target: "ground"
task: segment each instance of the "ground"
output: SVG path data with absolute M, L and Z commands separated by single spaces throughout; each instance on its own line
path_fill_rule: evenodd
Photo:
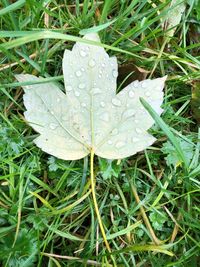
M 151 266 L 155 267 L 166 266 L 199 266 L 200 236 L 199 216 L 200 174 L 199 156 L 200 146 L 199 139 L 200 133 L 198 127 L 200 120 L 199 108 L 200 102 L 200 53 L 200 6 L 198 1 L 121 1 L 117 0 L 95 1 L 26 1 L 22 0 L 14 1 L 2 0 L 0 4 L 1 41 L 0 46 L 0 167 L 0 256 L 1 266 L 113 266 Z M 94 172 L 96 179 L 96 196 L 108 243 L 112 251 L 112 256 L 107 250 L 103 241 L 90 192 L 90 165 L 89 158 L 73 161 L 64 161 L 42 152 L 33 142 L 37 134 L 27 123 L 24 118 L 23 91 L 13 76 L 23 72 L 47 78 L 63 85 L 62 60 L 64 49 L 71 49 L 81 30 L 88 29 L 94 26 L 89 32 L 97 31 L 110 56 L 116 56 L 119 64 L 118 88 L 122 89 L 126 84 L 138 79 L 155 78 L 168 75 L 164 93 L 163 113 L 161 119 L 153 115 L 155 123 L 150 132 L 158 140 L 149 148 L 121 161 L 94 158 Z

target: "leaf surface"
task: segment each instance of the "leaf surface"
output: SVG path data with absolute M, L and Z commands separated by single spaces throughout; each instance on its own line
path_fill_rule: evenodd
M 24 103 L 26 108 L 25 117 L 29 123 L 40 135 L 35 140 L 36 145 L 46 152 L 59 158 L 67 160 L 79 159 L 85 157 L 93 149 L 96 155 L 110 159 L 120 159 L 134 154 L 139 151 L 143 150 L 154 142 L 155 138 L 146 131 L 153 125 L 154 121 L 142 105 L 140 101 L 140 97 L 144 98 L 159 115 L 162 111 L 161 106 L 163 99 L 163 88 L 166 77 L 151 80 L 137 81 L 132 82 L 125 88 L 120 93 L 116 94 L 116 80 L 118 75 L 116 58 L 108 56 L 103 47 L 77 42 L 71 51 L 65 50 L 63 61 L 63 69 L 65 88 L 65 93 L 60 90 L 54 83 L 38 84 L 23 86 L 25 91 L 24 98 Z M 30 81 L 34 81 L 41 78 L 26 74 L 21 74 L 16 76 L 17 80 L 21 82 Z M 83 37 L 89 40 L 100 42 L 98 35 L 91 32 Z

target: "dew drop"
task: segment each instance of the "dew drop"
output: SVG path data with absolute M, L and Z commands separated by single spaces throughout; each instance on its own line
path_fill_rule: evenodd
M 145 94 L 145 96 L 149 97 L 151 95 L 149 91 L 146 91 Z
M 64 115 L 60 118 L 64 121 L 67 121 L 68 120 L 68 116 Z
M 112 144 L 112 141 L 110 140 L 109 139 L 107 143 L 110 145 Z
M 117 135 L 118 133 L 118 129 L 116 128 L 112 130 L 111 134 L 113 135 Z
M 105 102 L 101 101 L 103 102 L 100 102 L 100 106 L 103 107 L 105 107 Z
M 78 71 L 75 72 L 77 73 L 75 73 L 77 77 L 79 77 L 83 74 L 82 73 L 79 69 Z
M 90 67 L 94 67 L 96 64 L 95 60 L 94 59 L 90 59 L 88 64 Z
M 67 90 L 65 91 L 71 91 L 72 90 L 72 86 L 68 85 L 67 85 L 65 89 Z
M 49 129 L 55 130 L 58 126 L 58 125 L 54 123 L 50 123 L 49 127 L 51 128 Z
M 141 84 L 142 88 L 146 88 L 148 83 L 146 82 L 148 81 L 142 81 Z
M 142 132 L 143 131 L 139 128 L 137 128 L 135 129 L 136 133 L 141 134 Z
M 126 110 L 123 114 L 123 117 L 126 119 L 132 117 L 134 115 L 135 115 L 136 112 L 135 109 L 128 109 L 130 110 Z
M 103 76 L 100 74 L 97 76 L 100 78 Z
M 80 97 L 80 93 L 77 91 L 76 90 L 74 94 L 76 94 L 74 95 L 78 97 L 79 95 Z
M 118 74 L 118 73 L 115 69 L 114 71 L 113 69 L 112 74 L 114 78 L 117 78 Z
M 81 56 L 84 57 L 88 54 L 83 50 L 81 50 L 80 53 Z
M 133 85 L 136 89 L 139 85 L 139 81 L 137 80 L 133 82 Z
M 81 68 L 82 72 L 84 72 L 86 70 L 83 68 Z
M 100 64 L 103 66 L 101 67 L 105 67 L 105 63 Z
M 139 141 L 139 138 L 135 137 L 132 137 L 132 141 L 133 143 Z
M 84 83 L 80 83 L 78 87 L 78 88 L 83 89 L 84 89 L 86 85 Z
M 50 112 L 53 116 L 55 114 L 54 111 L 50 111 Z
M 53 152 L 53 149 L 50 148 L 49 150 L 48 148 L 50 154 L 51 153 Z
M 57 102 L 59 103 L 60 102 L 60 98 L 57 98 Z
M 136 124 L 139 123 L 139 120 L 135 119 L 134 121 Z
M 129 97 L 132 98 L 135 96 L 135 93 L 132 91 L 129 92 Z
M 106 122 L 110 121 L 109 120 L 109 115 L 106 111 L 106 113 L 103 113 L 100 117 L 100 119 Z
M 118 148 L 118 149 L 123 147 L 124 145 L 125 147 L 125 142 L 121 141 L 120 141 L 116 143 L 115 147 Z
M 83 107 L 86 107 L 87 106 L 86 103 L 81 103 L 82 108 Z
M 116 106 L 121 106 L 121 101 L 119 99 L 115 98 L 112 99 L 112 104 Z
M 94 94 L 92 95 L 99 94 L 101 93 L 101 89 L 97 88 L 93 88 L 92 87 L 91 92 Z

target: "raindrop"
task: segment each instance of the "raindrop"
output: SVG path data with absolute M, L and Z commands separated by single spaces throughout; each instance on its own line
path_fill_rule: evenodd
M 118 129 L 116 128 L 112 130 L 111 134 L 113 135 L 117 135 L 118 133 Z
M 72 86 L 68 85 L 67 85 L 65 89 L 67 90 L 65 91 L 71 91 L 72 90 Z
M 86 103 L 81 103 L 82 108 L 83 107 L 86 107 L 87 106 Z
M 100 74 L 97 76 L 100 78 L 103 76 Z
M 136 142 L 139 141 L 139 138 L 135 137 L 132 137 L 132 142 Z
M 123 147 L 124 145 L 125 147 L 125 142 L 121 141 L 120 141 L 116 143 L 115 147 L 118 148 L 118 149 Z
M 50 123 L 50 126 L 49 124 L 50 129 L 54 130 L 55 129 L 59 126 L 58 125 L 54 123 Z
M 103 66 L 101 67 L 105 67 L 105 63 L 100 64 Z
M 135 93 L 132 91 L 129 92 L 129 97 L 132 98 L 135 96 Z
M 94 59 L 90 59 L 88 64 L 90 67 L 94 67 L 96 64 L 95 60 Z
M 109 120 L 109 114 L 107 113 L 103 113 L 100 117 L 100 119 L 106 122 L 110 121 Z
M 128 109 L 130 110 L 126 110 L 123 114 L 124 118 L 126 119 L 132 117 L 134 114 L 135 116 L 136 111 L 133 109 Z
M 101 89 L 97 88 L 92 88 L 91 90 L 94 96 L 96 94 L 100 94 L 101 93 Z
M 83 50 L 81 50 L 80 53 L 81 56 L 84 57 L 88 54 Z
M 112 144 L 112 141 L 110 140 L 109 139 L 107 143 L 110 145 Z
M 57 98 L 57 102 L 59 103 L 60 102 L 60 98 Z
M 101 101 L 103 102 L 100 102 L 100 106 L 103 107 L 105 107 L 105 102 Z
M 151 95 L 149 91 L 145 92 L 145 95 L 148 97 Z
M 141 84 L 142 88 L 146 88 L 148 83 L 146 82 L 148 81 L 142 81 Z
M 81 89 L 84 89 L 86 85 L 84 83 L 80 83 L 78 87 Z
M 64 115 L 60 118 L 64 121 L 67 121 L 68 120 L 68 116 L 66 115 Z
M 114 78 L 117 78 L 118 74 L 118 73 L 115 69 L 114 71 L 113 69 L 112 74 Z
M 82 73 L 79 69 L 77 72 L 76 70 L 76 76 L 79 77 L 83 74 Z
M 136 89 L 139 85 L 139 81 L 137 80 L 133 82 L 133 85 Z
M 136 133 L 141 134 L 142 132 L 143 131 L 139 128 L 137 128 L 135 129 Z
M 82 72 L 84 72 L 86 70 L 83 68 L 81 68 Z
M 55 114 L 54 111 L 50 111 L 50 112 L 53 116 Z
M 119 99 L 115 98 L 112 99 L 112 104 L 116 106 L 121 106 L 121 101 Z
M 139 124 L 139 120 L 136 119 L 136 120 L 133 121 L 137 124 L 138 122 Z
M 80 97 L 80 93 L 77 91 L 76 90 L 74 94 L 76 94 L 74 95 L 78 97 L 79 95 Z

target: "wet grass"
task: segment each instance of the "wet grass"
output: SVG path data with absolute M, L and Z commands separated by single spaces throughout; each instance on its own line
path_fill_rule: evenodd
M 117 56 L 120 69 L 118 85 L 131 73 L 130 80 L 152 78 L 168 75 L 165 91 L 162 120 L 144 103 L 155 121 L 151 131 L 157 140 L 152 147 L 120 162 L 103 160 L 95 157 L 94 166 L 97 200 L 109 245 L 112 250 L 112 254 L 117 266 L 198 266 L 200 246 L 199 205 L 200 183 L 198 179 L 200 174 L 199 157 L 200 144 L 199 139 L 200 133 L 190 105 L 193 82 L 200 78 L 200 63 L 199 59 L 200 45 L 198 37 L 200 31 L 199 16 L 199 7 L 197 1 L 188 1 L 180 23 L 174 30 L 173 36 L 169 37 L 169 29 L 163 29 L 162 24 L 167 13 L 174 9 L 168 6 L 168 2 L 140 1 L 25 1 L 21 0 L 13 1 L 2 0 L 0 4 L 1 41 L 0 48 L 0 217 L 0 260 L 2 266 L 113 266 L 113 262 L 105 247 L 94 210 L 90 187 L 90 170 L 87 158 L 77 161 L 62 161 L 44 153 L 34 145 L 33 140 L 37 135 L 26 123 L 23 116 L 24 108 L 22 99 L 23 91 L 14 78 L 14 74 L 26 73 L 42 76 L 49 80 L 63 84 L 62 67 L 62 58 L 64 49 L 71 49 L 80 32 L 95 25 L 99 27 L 102 42 L 109 54 Z M 154 238 L 153 233 L 159 241 Z

